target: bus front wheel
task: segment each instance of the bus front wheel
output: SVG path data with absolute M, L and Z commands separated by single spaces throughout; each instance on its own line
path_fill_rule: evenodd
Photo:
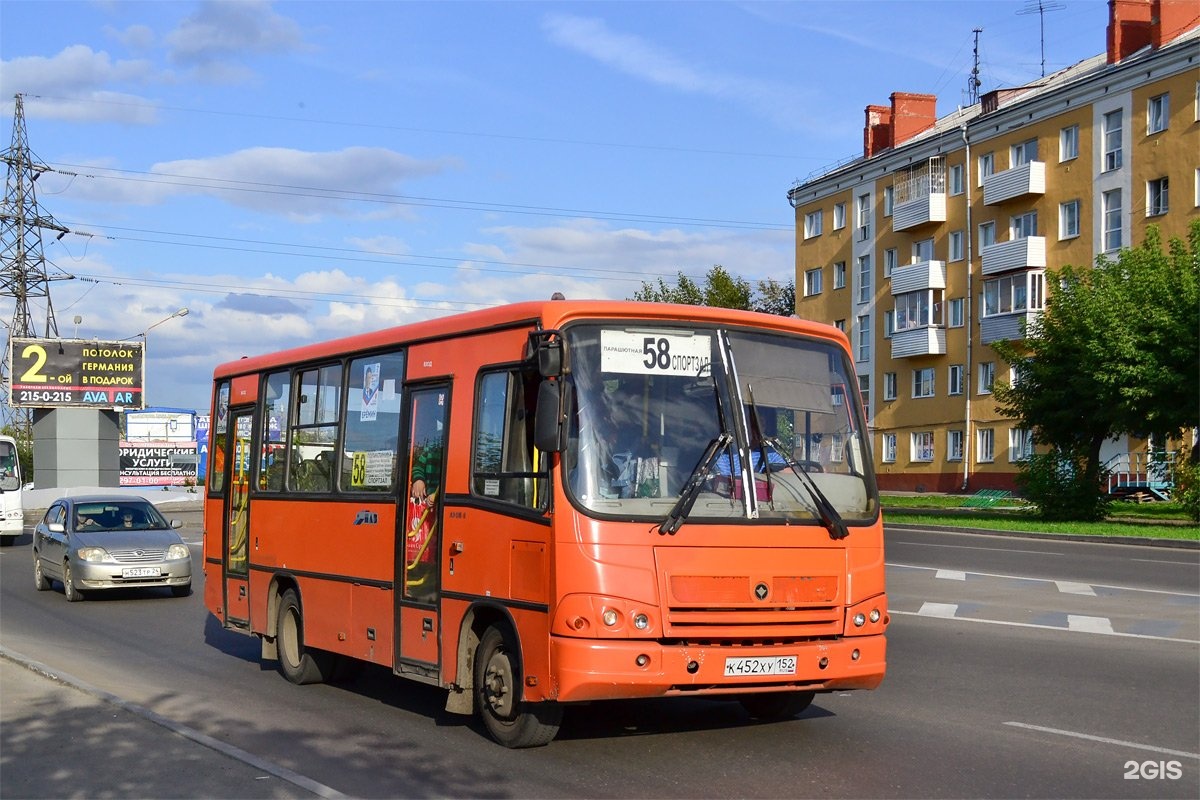
M 523 682 L 519 651 L 514 636 L 507 626 L 492 626 L 486 630 L 477 650 L 474 665 L 475 705 L 488 732 L 499 743 L 512 749 L 545 746 L 557 735 L 562 719 L 562 707 L 556 703 L 527 703 L 521 700 Z
M 304 643 L 303 620 L 299 598 L 294 589 L 287 589 L 281 597 L 278 609 L 276 635 L 277 656 L 281 673 L 292 683 L 300 685 L 323 682 L 331 676 L 335 660 L 334 655 L 327 652 L 306 648 Z

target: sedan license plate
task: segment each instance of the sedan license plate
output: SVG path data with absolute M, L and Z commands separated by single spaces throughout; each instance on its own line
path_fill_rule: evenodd
M 796 674 L 797 656 L 783 656 L 739 658 L 727 658 L 725 662 L 724 676 L 728 677 L 774 675 L 792 675 Z
M 162 571 L 157 567 L 135 567 L 131 568 L 124 568 L 122 571 L 122 578 L 133 578 L 160 577 Z

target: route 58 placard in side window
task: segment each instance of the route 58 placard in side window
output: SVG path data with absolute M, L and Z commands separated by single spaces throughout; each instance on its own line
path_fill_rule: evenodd
M 697 376 L 708 367 L 711 361 L 711 335 L 676 331 L 632 330 L 605 329 L 601 331 L 601 371 L 608 373 L 655 375 Z

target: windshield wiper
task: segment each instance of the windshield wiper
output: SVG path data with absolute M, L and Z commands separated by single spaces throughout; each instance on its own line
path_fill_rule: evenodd
M 811 496 L 822 524 L 827 528 L 831 539 L 839 540 L 847 537 L 849 531 L 842 517 L 805 468 L 798 462 L 787 455 L 782 446 L 776 439 L 767 437 L 763 440 L 780 454 L 791 470 L 796 474 Z
M 732 437 L 729 433 L 725 432 L 720 434 L 710 442 L 680 493 L 679 498 L 664 521 L 658 527 L 660 534 L 674 534 L 680 527 L 684 519 L 690 512 L 718 454 L 730 444 Z

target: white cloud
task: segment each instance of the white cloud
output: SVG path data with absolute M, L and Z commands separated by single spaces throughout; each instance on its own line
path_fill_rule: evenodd
M 26 56 L 0 62 L 0 96 L 10 97 L 18 93 L 26 95 L 25 112 L 28 118 L 49 118 L 80 122 L 117 122 L 131 124 L 150 124 L 157 120 L 157 111 L 153 102 L 131 94 L 114 91 L 105 87 L 115 83 L 148 83 L 155 79 L 156 73 L 150 62 L 143 60 L 113 60 L 108 53 L 94 51 L 85 45 L 73 45 L 50 57 Z
M 265 0 L 209 0 L 200 4 L 197 12 L 183 20 L 177 28 L 166 35 L 165 40 L 170 48 L 169 58 L 172 63 L 194 69 L 200 77 L 213 81 L 226 82 L 241 81 L 253 73 L 237 61 L 251 55 L 286 53 L 305 49 L 302 31 L 296 22 L 275 12 Z

